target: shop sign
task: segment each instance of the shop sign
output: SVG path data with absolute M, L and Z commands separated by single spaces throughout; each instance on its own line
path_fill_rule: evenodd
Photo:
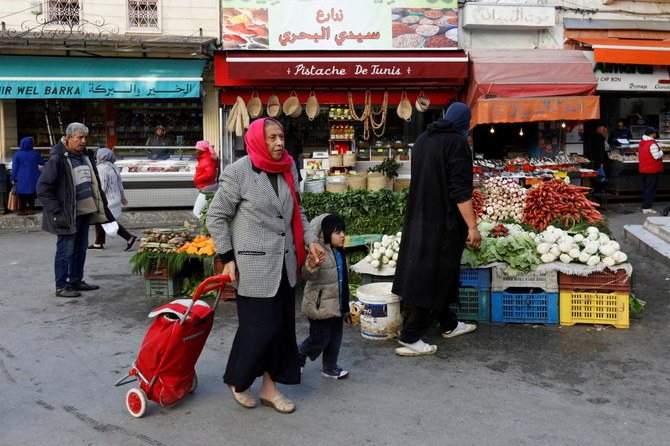
M 42 99 L 55 98 L 64 99 L 87 98 L 108 98 L 112 99 L 131 98 L 185 98 L 200 97 L 200 81 L 194 81 L 144 81 L 140 82 L 128 81 L 99 81 L 93 82 L 82 80 L 74 80 L 60 81 L 52 80 L 48 81 L 23 78 L 0 78 L 0 99 L 6 98 L 19 99 Z
M 412 58 L 414 57 L 375 58 L 367 61 L 362 58 L 300 58 L 284 58 L 278 57 L 260 64 L 252 58 L 228 58 L 228 74 L 231 79 L 284 79 L 288 80 L 307 79 L 335 80 L 340 79 L 413 79 L 442 78 L 447 75 L 454 78 L 465 78 L 467 68 L 465 56 L 461 58 L 445 57 Z
M 626 64 L 594 62 L 593 52 L 584 51 L 585 55 L 593 62 L 594 72 L 598 84 L 597 91 L 622 91 L 645 92 L 670 92 L 670 66 Z
M 462 23 L 464 29 L 546 29 L 553 28 L 556 24 L 556 13 L 554 7 L 544 6 L 527 6 L 468 3 L 463 8 Z
M 458 49 L 458 4 L 456 0 L 401 0 L 397 1 L 365 0 L 342 0 L 336 1 L 312 0 L 221 0 L 222 45 L 224 49 L 263 50 L 378 50 L 401 49 Z
M 599 96 L 554 96 L 552 97 L 526 98 L 485 99 L 477 102 L 473 108 L 471 126 L 484 123 L 522 122 L 568 120 L 585 120 L 599 118 Z

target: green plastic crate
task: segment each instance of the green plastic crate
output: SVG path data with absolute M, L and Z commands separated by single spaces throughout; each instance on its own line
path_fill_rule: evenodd
M 178 296 L 181 291 L 181 280 L 177 277 L 172 278 L 165 278 L 155 279 L 149 278 L 145 279 L 145 288 L 147 297 L 163 297 L 170 298 Z
M 460 307 L 454 303 L 450 308 L 458 315 L 458 320 L 465 320 L 481 322 L 491 322 L 491 292 L 488 290 L 481 290 L 474 287 L 461 287 L 459 291 Z

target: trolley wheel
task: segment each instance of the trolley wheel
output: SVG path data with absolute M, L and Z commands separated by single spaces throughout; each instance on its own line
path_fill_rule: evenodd
M 193 379 L 191 388 L 189 392 L 190 393 L 196 392 L 195 391 L 198 385 L 198 381 L 197 374 L 195 374 Z
M 138 418 L 142 417 L 145 413 L 147 408 L 148 402 L 147 397 L 145 393 L 142 389 L 138 388 L 132 388 L 127 392 L 126 399 L 126 405 L 128 410 L 132 416 Z

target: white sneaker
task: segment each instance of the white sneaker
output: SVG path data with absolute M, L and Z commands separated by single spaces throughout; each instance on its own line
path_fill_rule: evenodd
M 642 209 L 642 213 L 645 214 L 655 214 L 659 213 L 655 210 L 650 208 L 646 209 Z
M 477 326 L 473 324 L 469 324 L 459 321 L 457 327 L 453 330 L 442 333 L 442 337 L 447 338 L 451 338 L 471 332 L 476 330 Z

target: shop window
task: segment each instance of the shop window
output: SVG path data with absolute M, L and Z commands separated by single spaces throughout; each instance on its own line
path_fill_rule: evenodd
M 135 31 L 156 31 L 160 30 L 160 22 L 158 0 L 128 0 L 128 29 Z
M 81 6 L 79 0 L 47 0 L 47 15 L 49 23 L 55 25 L 64 25 L 71 28 L 79 26 L 80 22 L 80 14 Z

